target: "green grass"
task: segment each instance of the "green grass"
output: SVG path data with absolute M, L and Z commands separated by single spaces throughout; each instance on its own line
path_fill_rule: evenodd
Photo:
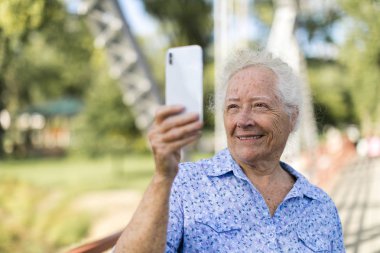
M 146 188 L 154 172 L 154 164 L 152 154 L 131 154 L 123 157 L 105 157 L 93 159 L 85 157 L 74 157 L 60 158 L 16 160 L 0 161 L 0 178 L 7 178 L 16 179 L 27 182 L 40 187 L 51 189 L 61 189 L 65 191 L 75 192 L 92 191 L 108 189 L 128 189 L 142 191 Z M 210 156 L 210 154 L 198 154 L 192 155 L 192 160 L 197 160 Z
M 134 154 L 122 158 L 112 157 L 107 157 L 95 159 L 80 157 L 56 159 L 42 159 L 2 161 L 0 164 L 0 178 L 14 178 L 45 188 L 51 188 L 75 191 L 90 191 L 106 189 L 127 188 L 138 190 L 143 190 L 148 183 L 153 173 L 154 164 L 151 155 Z
M 154 164 L 151 155 L 133 154 L 122 158 L 114 157 L 106 157 L 95 159 L 91 159 L 83 157 L 70 157 L 58 159 L 37 159 L 0 161 L 0 218 L 5 221 L 0 228 L 0 252 L 24 252 L 28 253 L 47 252 L 55 252 L 78 242 L 86 236 L 92 224 L 96 219 L 91 213 L 85 213 L 72 209 L 72 203 L 83 194 L 110 189 L 123 189 L 143 192 L 146 187 L 153 173 Z
M 153 158 L 151 154 L 130 154 L 123 157 L 105 157 L 94 159 L 83 157 L 70 157 L 55 159 L 0 160 L 0 219 L 5 221 L 0 228 L 0 252 L 24 252 L 28 253 L 47 252 L 56 252 L 77 243 L 85 237 L 96 219 L 91 213 L 77 211 L 72 209 L 72 203 L 83 194 L 110 189 L 122 189 L 143 192 L 147 186 L 154 172 Z M 192 160 L 196 160 L 211 156 L 207 154 L 192 154 Z

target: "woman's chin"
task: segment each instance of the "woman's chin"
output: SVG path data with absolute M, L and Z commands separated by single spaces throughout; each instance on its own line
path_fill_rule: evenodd
M 259 161 L 261 156 L 260 157 L 260 153 L 253 152 L 252 149 L 248 150 L 241 149 L 241 151 L 237 154 L 235 154 L 235 161 L 236 159 L 238 163 L 250 164 L 254 164 L 254 163 Z

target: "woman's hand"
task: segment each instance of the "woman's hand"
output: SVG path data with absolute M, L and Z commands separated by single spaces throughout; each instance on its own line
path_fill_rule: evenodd
M 156 167 L 156 172 L 137 209 L 127 227 L 119 239 L 114 252 L 123 253 L 130 252 L 137 253 L 164 252 L 166 245 L 166 236 L 168 221 L 169 200 L 172 183 L 177 173 L 180 159 L 180 149 L 191 142 L 199 138 L 202 125 L 197 114 L 189 113 L 182 113 L 185 107 L 179 106 L 162 106 L 157 112 L 153 125 L 148 134 L 149 140 L 153 151 Z
M 203 124 L 199 119 L 199 115 L 192 113 L 181 113 L 185 110 L 183 106 L 162 106 L 157 111 L 154 122 L 148 134 L 148 136 L 152 149 L 156 166 L 156 176 L 166 179 L 174 179 L 178 171 L 178 165 L 180 161 L 180 151 L 182 147 L 196 140 L 200 137 L 201 131 Z

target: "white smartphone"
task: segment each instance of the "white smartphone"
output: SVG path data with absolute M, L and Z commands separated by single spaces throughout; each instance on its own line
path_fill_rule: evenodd
M 166 87 L 165 91 L 166 105 L 175 105 L 179 104 L 185 106 L 185 112 L 195 112 L 199 114 L 201 120 L 203 120 L 203 66 L 202 47 L 196 45 L 172 48 L 167 51 L 166 58 Z

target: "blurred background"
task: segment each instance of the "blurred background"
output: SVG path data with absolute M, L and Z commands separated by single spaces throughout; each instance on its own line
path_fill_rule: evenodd
M 343 225 L 347 252 L 380 252 L 380 172 L 380 1 L 374 0 L 177 0 L 0 0 L 0 252 L 63 252 L 88 242 L 106 237 L 122 229 L 128 222 L 153 172 L 153 164 L 146 138 L 146 133 L 158 105 L 163 104 L 165 76 L 165 52 L 170 47 L 197 44 L 204 48 L 204 112 L 205 128 L 201 140 L 189 149 L 185 159 L 194 160 L 211 156 L 215 151 L 224 148 L 219 106 L 214 96 L 224 59 L 236 47 L 258 47 L 267 48 L 294 68 L 303 81 L 304 110 L 303 122 L 283 157 L 329 193 L 337 204 Z M 215 101 L 216 112 L 209 106 Z

